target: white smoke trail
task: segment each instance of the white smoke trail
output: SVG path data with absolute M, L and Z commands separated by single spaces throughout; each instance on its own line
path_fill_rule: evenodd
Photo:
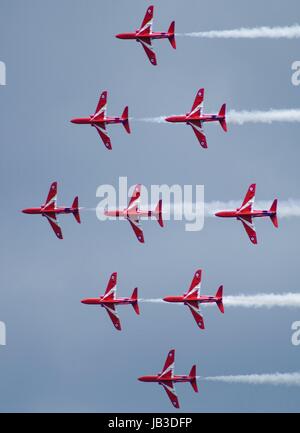
M 278 208 L 278 216 L 281 218 L 296 217 L 300 217 L 300 200 L 290 199 L 286 201 L 279 201 Z M 209 202 L 205 203 L 205 217 L 214 217 L 216 212 L 228 209 L 228 210 L 232 209 L 233 210 L 239 208 L 241 205 L 241 200 L 239 201 L 235 201 L 223 202 L 217 201 Z M 261 209 L 267 210 L 271 207 L 271 202 L 265 201 L 257 201 L 255 207 Z
M 300 38 L 300 24 L 295 24 L 291 26 L 277 27 L 266 27 L 268 26 L 253 28 L 243 28 L 228 30 L 217 30 L 202 32 L 194 32 L 190 33 L 176 34 L 176 36 L 183 36 L 203 38 L 210 38 L 251 39 L 263 38 L 272 39 L 278 39 L 282 38 L 289 39 L 295 39 Z
M 271 293 L 269 294 L 243 295 L 233 296 L 228 296 L 224 297 L 223 301 L 226 307 L 233 307 L 256 308 L 268 308 L 270 309 L 275 307 L 288 308 L 300 308 L 300 293 L 289 293 L 277 294 Z
M 159 299 L 159 298 L 157 299 L 139 299 L 139 302 L 146 303 L 164 303 L 166 302 L 162 300 L 164 299 Z
M 277 386 L 281 385 L 290 386 L 300 386 L 300 373 L 296 372 L 292 373 L 285 373 L 263 374 L 235 375 L 209 377 L 204 378 L 200 377 L 201 380 L 217 382 L 232 383 L 230 384 L 236 383 L 256 385 L 272 385 Z
M 146 118 L 139 118 L 131 119 L 134 121 L 150 123 L 156 123 L 158 124 L 167 123 L 165 119 L 165 118 L 169 116 L 165 115 L 167 116 L 150 117 Z
M 300 109 L 281 109 L 275 110 L 272 109 L 268 111 L 240 111 L 232 110 L 228 112 L 227 118 L 227 122 L 234 124 L 242 125 L 246 123 L 261 123 L 270 124 L 274 122 L 286 122 L 291 123 L 300 122 Z

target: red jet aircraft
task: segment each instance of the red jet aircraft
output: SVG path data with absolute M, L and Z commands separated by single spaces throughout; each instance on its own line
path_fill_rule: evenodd
M 218 114 L 202 114 L 203 107 L 204 95 L 205 90 L 202 87 L 197 93 L 191 112 L 184 115 L 178 115 L 167 117 L 165 120 L 172 123 L 185 123 L 191 126 L 200 144 L 204 149 L 208 148 L 207 141 L 205 134 L 202 128 L 203 123 L 208 122 L 212 122 L 219 121 L 224 131 L 227 132 L 226 115 L 226 104 L 223 104 Z
M 106 129 L 106 124 L 114 124 L 121 123 L 124 127 L 126 131 L 130 134 L 130 129 L 128 115 L 128 107 L 126 106 L 121 116 L 122 117 L 110 117 L 106 116 L 107 100 L 107 91 L 105 91 L 101 94 L 95 113 L 87 118 L 75 118 L 71 120 L 72 123 L 77 124 L 87 124 L 95 127 L 99 134 L 103 142 L 107 149 L 111 150 L 112 148 L 111 141 Z
M 116 35 L 117 38 L 122 39 L 131 40 L 135 40 L 140 43 L 144 49 L 146 54 L 153 65 L 157 65 L 156 56 L 152 46 L 152 40 L 157 39 L 168 39 L 174 49 L 176 49 L 175 32 L 175 22 L 173 21 L 170 26 L 167 32 L 152 32 L 153 14 L 154 10 L 154 6 L 150 6 L 147 10 L 144 19 L 142 23 L 141 28 L 132 33 L 123 33 Z
M 105 211 L 105 215 L 111 217 L 120 218 L 124 218 L 128 220 L 139 242 L 144 243 L 144 237 L 143 232 L 139 225 L 140 225 L 140 219 L 144 217 L 151 217 L 155 216 L 160 226 L 163 227 L 162 210 L 162 200 L 159 200 L 155 211 L 143 211 L 139 210 L 139 205 L 141 193 L 141 185 L 139 184 L 135 186 L 134 192 L 131 198 L 127 208 L 123 210 L 115 210 L 111 211 L 107 210 Z
M 138 378 L 139 381 L 146 382 L 150 382 L 157 383 L 163 386 L 168 396 L 175 408 L 179 409 L 179 401 L 174 387 L 174 383 L 181 382 L 181 383 L 188 382 L 191 384 L 195 392 L 198 393 L 198 390 L 196 378 L 196 366 L 194 365 L 191 370 L 189 375 L 174 375 L 175 351 L 174 349 L 169 352 L 162 372 L 152 376 L 143 376 Z
M 47 218 L 55 234 L 59 239 L 63 239 L 62 232 L 57 220 L 57 215 L 62 214 L 73 214 L 77 222 L 79 223 L 81 222 L 80 218 L 79 209 L 78 197 L 75 198 L 71 207 L 56 207 L 57 193 L 57 182 L 53 182 L 50 188 L 45 204 L 40 207 L 36 208 L 29 208 L 22 210 L 23 213 L 30 214 L 34 214 L 41 215 Z
M 99 305 L 105 308 L 116 329 L 121 331 L 121 324 L 115 307 L 118 305 L 124 305 L 131 304 L 138 316 L 140 314 L 139 310 L 138 299 L 138 290 L 139 289 L 135 288 L 130 298 L 116 298 L 117 284 L 117 274 L 115 271 L 111 276 L 109 281 L 104 295 L 97 298 L 93 298 L 83 299 L 81 302 L 88 305 Z
M 200 329 L 205 329 L 204 320 L 202 316 L 199 308 L 199 304 L 206 303 L 216 303 L 220 311 L 224 314 L 223 297 L 223 286 L 220 286 L 215 296 L 200 296 L 201 285 L 202 277 L 202 270 L 197 270 L 195 274 L 190 287 L 187 293 L 182 296 L 173 296 L 165 297 L 164 300 L 165 302 L 176 303 L 183 303 L 188 306 L 196 322 Z
M 253 207 L 255 198 L 256 188 L 256 184 L 252 184 L 249 188 L 241 207 L 233 211 L 222 211 L 215 214 L 217 217 L 226 218 L 235 218 L 241 221 L 249 237 L 251 242 L 256 245 L 257 243 L 257 236 L 254 225 L 253 220 L 255 218 L 266 217 L 270 217 L 273 224 L 277 229 L 278 227 L 277 209 L 278 203 L 278 199 L 274 200 L 270 210 L 254 210 Z

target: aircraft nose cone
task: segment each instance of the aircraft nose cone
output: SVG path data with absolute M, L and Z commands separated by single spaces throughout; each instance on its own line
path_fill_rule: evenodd
M 23 209 L 22 211 L 21 209 L 21 212 L 27 214 L 28 212 L 28 210 L 27 209 Z
M 168 302 L 170 302 L 170 297 L 167 297 L 163 298 L 163 301 Z
M 82 305 L 83 304 L 87 304 L 87 302 L 84 298 L 83 300 L 81 300 Z
M 122 39 L 122 34 L 116 34 L 115 37 L 121 39 Z
M 145 380 L 143 376 L 138 378 L 139 381 L 144 382 Z
M 215 213 L 215 216 L 220 217 L 222 216 L 222 212 L 219 212 Z
M 172 122 L 172 117 L 167 117 L 166 116 L 165 121 L 170 122 Z
M 70 122 L 74 124 L 78 123 L 77 119 L 71 119 Z

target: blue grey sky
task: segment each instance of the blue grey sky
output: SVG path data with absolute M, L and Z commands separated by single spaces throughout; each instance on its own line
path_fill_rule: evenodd
M 2 0 L 0 22 L 0 59 L 7 65 L 7 86 L 0 86 L 1 161 L 0 168 L 2 201 L 1 226 L 0 319 L 7 324 L 7 347 L 0 347 L 0 411 L 65 411 L 122 412 L 169 411 L 173 409 L 159 386 L 137 382 L 137 376 L 159 372 L 169 349 L 176 348 L 176 372 L 186 374 L 195 362 L 201 376 L 299 371 L 300 349 L 291 345 L 291 323 L 300 319 L 300 310 L 254 310 L 228 309 L 223 317 L 215 307 L 205 311 L 206 331 L 200 333 L 186 309 L 170 305 L 141 304 L 141 316 L 137 317 L 129 306 L 118 308 L 124 331 L 117 333 L 103 310 L 82 305 L 80 299 L 103 293 L 111 272 L 119 272 L 118 295 L 127 297 L 137 285 L 143 298 L 156 298 L 185 292 L 197 267 L 204 270 L 203 293 L 214 294 L 219 284 L 224 284 L 226 295 L 299 291 L 299 220 L 283 219 L 277 232 L 268 220 L 256 223 L 260 244 L 256 247 L 251 246 L 238 222 L 207 219 L 202 232 L 187 233 L 182 222 L 168 222 L 163 231 L 155 222 L 143 223 L 146 245 L 140 245 L 124 222 L 99 222 L 93 212 L 83 212 L 81 226 L 70 216 L 60 218 L 65 240 L 58 241 L 42 218 L 21 214 L 21 208 L 42 204 L 52 180 L 59 181 L 59 203 L 69 205 L 78 193 L 82 207 L 97 206 L 96 189 L 101 184 L 117 185 L 119 176 L 128 176 L 128 184 L 199 184 L 205 186 L 205 201 L 242 199 L 250 183 L 257 182 L 257 198 L 261 200 L 299 198 L 299 124 L 287 124 L 231 126 L 227 135 L 216 125 L 206 125 L 209 151 L 201 149 L 189 128 L 177 125 L 133 123 L 130 137 L 121 126 L 110 127 L 113 151 L 106 150 L 93 129 L 68 123 L 72 117 L 93 113 L 101 90 L 109 90 L 108 114 L 119 115 L 128 103 L 132 117 L 147 117 L 186 112 L 191 107 L 197 88 L 206 88 L 206 111 L 217 111 L 224 101 L 232 109 L 299 108 L 299 89 L 291 85 L 291 63 L 299 58 L 299 40 L 210 40 L 178 38 L 175 52 L 166 40 L 154 43 L 159 65 L 155 68 L 148 63 L 141 47 L 134 42 L 120 41 L 113 36 L 118 32 L 134 30 L 139 26 L 149 2 L 138 0 L 104 2 L 100 0 L 68 0 L 47 2 L 38 0 Z M 244 2 L 233 0 L 208 2 L 163 0 L 155 2 L 154 30 L 165 31 L 174 18 L 178 33 L 267 25 L 272 26 L 294 24 L 298 19 L 299 2 L 273 0 Z M 300 388 L 239 385 L 200 382 L 199 395 L 194 394 L 190 386 L 178 384 L 177 389 L 183 411 L 204 412 L 263 411 L 299 411 Z

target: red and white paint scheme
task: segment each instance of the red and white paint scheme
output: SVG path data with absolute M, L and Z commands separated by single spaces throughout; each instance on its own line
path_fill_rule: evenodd
M 135 288 L 130 298 L 116 298 L 117 288 L 117 274 L 115 271 L 111 276 L 109 281 L 104 295 L 97 298 L 88 298 L 81 301 L 83 304 L 90 305 L 99 305 L 105 308 L 113 324 L 117 330 L 121 331 L 121 324 L 116 310 L 116 306 L 121 305 L 132 305 L 137 315 L 140 314 L 138 302 L 138 290 L 139 289 Z
M 224 314 L 223 295 L 223 286 L 220 286 L 215 296 L 210 296 L 200 295 L 201 290 L 202 274 L 202 270 L 197 270 L 194 276 L 188 292 L 181 296 L 169 296 L 162 299 L 166 302 L 173 303 L 182 303 L 187 306 L 188 306 L 197 324 L 200 329 L 205 329 L 204 320 L 199 307 L 199 304 L 208 303 L 215 303 L 218 307 L 222 314 Z
M 73 214 L 77 222 L 79 223 L 81 222 L 80 218 L 78 197 L 75 198 L 71 207 L 66 207 L 62 206 L 58 207 L 56 206 L 57 196 L 57 182 L 53 182 L 50 188 L 45 204 L 41 205 L 40 207 L 23 209 L 22 212 L 26 214 L 36 215 L 40 215 L 47 218 L 55 234 L 59 239 L 63 239 L 62 231 L 60 227 L 57 219 L 57 215 L 62 214 Z
M 140 243 L 144 243 L 144 235 L 142 230 L 140 226 L 140 218 L 147 218 L 156 217 L 159 224 L 162 228 L 164 225 L 162 215 L 162 200 L 159 201 L 154 211 L 141 211 L 139 208 L 141 193 L 141 183 L 135 186 L 134 192 L 130 200 L 127 208 L 122 210 L 106 210 L 105 213 L 106 216 L 117 218 L 123 218 L 128 220 L 137 238 Z
M 174 383 L 190 383 L 196 393 L 198 393 L 198 389 L 196 377 L 196 366 L 194 365 L 191 370 L 189 375 L 174 375 L 175 353 L 174 349 L 169 352 L 162 372 L 156 375 L 139 377 L 138 380 L 142 382 L 150 382 L 157 383 L 160 385 L 162 385 L 166 392 L 174 407 L 178 409 L 180 408 L 179 401 L 174 387 Z
M 203 128 L 203 123 L 208 122 L 214 122 L 218 121 L 222 127 L 225 132 L 227 132 L 226 115 L 226 104 L 223 104 L 218 114 L 203 114 L 204 98 L 205 89 L 203 88 L 198 91 L 193 105 L 191 111 L 185 115 L 178 115 L 167 117 L 165 120 L 172 123 L 185 123 L 191 126 L 200 144 L 204 149 L 208 148 L 207 141 Z
M 107 102 L 107 98 L 108 92 L 104 90 L 100 96 L 99 101 L 94 114 L 87 118 L 75 118 L 71 120 L 72 123 L 77 124 L 86 124 L 90 125 L 96 129 L 99 135 L 107 149 L 111 151 L 112 147 L 110 138 L 106 129 L 106 125 L 119 123 L 123 125 L 126 131 L 130 134 L 130 128 L 128 114 L 128 107 L 126 106 L 121 116 L 122 117 L 112 117 L 106 116 Z
M 231 211 L 222 211 L 215 214 L 217 217 L 226 218 L 235 218 L 241 221 L 246 232 L 249 237 L 251 242 L 256 245 L 257 243 L 257 236 L 253 220 L 255 218 L 270 217 L 273 224 L 278 229 L 278 222 L 277 213 L 278 201 L 276 198 L 269 210 L 254 210 L 253 207 L 255 199 L 256 188 L 256 184 L 252 184 L 249 188 L 246 195 L 241 207 L 235 210 Z
M 152 44 L 152 40 L 157 39 L 168 39 L 170 42 L 172 47 L 176 50 L 175 29 L 175 22 L 173 21 L 170 26 L 167 32 L 152 32 L 153 17 L 154 11 L 154 6 L 147 7 L 148 8 L 141 26 L 140 28 L 134 32 L 117 34 L 116 37 L 120 39 L 131 40 L 135 40 L 141 44 L 152 65 L 157 65 L 156 55 L 153 49 Z

